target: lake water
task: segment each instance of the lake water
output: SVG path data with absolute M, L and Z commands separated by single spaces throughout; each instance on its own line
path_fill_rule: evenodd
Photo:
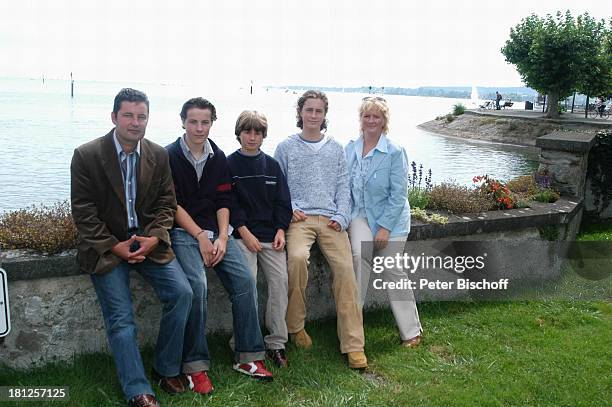
M 105 134 L 113 127 L 110 117 L 114 95 L 123 87 L 133 87 L 147 93 L 151 102 L 149 122 L 146 137 L 162 145 L 166 145 L 175 140 L 182 132 L 179 114 L 182 105 L 189 97 L 202 96 L 212 101 L 217 109 L 218 120 L 214 123 L 210 137 L 228 154 L 239 147 L 233 132 L 235 120 L 243 109 L 254 109 L 265 113 L 269 122 L 269 131 L 262 148 L 267 154 L 273 154 L 276 145 L 290 134 L 298 131 L 295 125 L 295 107 L 299 94 L 279 89 L 255 89 L 251 96 L 247 89 L 209 90 L 196 86 L 95 82 L 75 82 L 75 98 L 70 98 L 70 85 L 68 81 L 46 80 L 44 86 L 41 80 L 0 78 L 0 143 L 2 150 L 2 160 L 0 166 L 0 212 L 42 203 L 48 204 L 69 198 L 69 167 L 74 147 Z M 424 164 L 425 169 L 432 169 L 434 183 L 452 179 L 463 184 L 470 184 L 473 175 L 488 174 L 505 180 L 530 172 L 537 167 L 538 149 L 464 140 L 435 135 L 416 128 L 419 124 L 451 111 L 453 104 L 460 102 L 469 107 L 471 102 L 466 100 L 385 95 L 390 107 L 391 115 L 389 136 L 407 149 L 409 160 Z M 358 136 L 357 109 L 364 94 L 329 92 L 328 134 L 344 144 Z

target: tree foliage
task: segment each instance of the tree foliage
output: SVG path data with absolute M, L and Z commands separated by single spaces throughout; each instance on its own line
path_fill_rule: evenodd
M 565 14 L 559 12 L 554 16 L 549 14 L 544 18 L 532 15 L 521 20 L 519 24 L 511 29 L 509 38 L 501 50 L 507 62 L 515 65 L 524 82 L 541 93 L 548 95 L 549 108 L 547 117 L 558 117 L 557 104 L 560 99 L 568 96 L 576 90 L 591 86 L 592 80 L 591 69 L 595 67 L 609 77 L 610 67 L 610 58 L 606 51 L 610 30 L 603 20 L 597 21 L 586 13 L 574 18 L 568 10 Z M 604 75 L 602 82 L 607 83 Z M 598 81 L 603 77 L 598 76 Z

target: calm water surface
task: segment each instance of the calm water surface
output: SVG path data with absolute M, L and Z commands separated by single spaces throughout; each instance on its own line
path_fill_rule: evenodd
M 146 137 L 162 145 L 166 145 L 175 140 L 182 132 L 179 114 L 182 105 L 189 97 L 202 96 L 212 101 L 217 109 L 218 120 L 214 123 L 210 137 L 228 154 L 239 147 L 234 135 L 235 120 L 243 109 L 257 109 L 268 116 L 269 130 L 262 148 L 267 154 L 273 154 L 276 145 L 290 134 L 298 131 L 295 126 L 295 105 L 299 94 L 279 89 L 255 89 L 254 95 L 249 95 L 247 89 L 211 90 L 190 86 L 127 83 L 77 82 L 75 98 L 71 100 L 68 81 L 47 80 L 44 85 L 38 80 L 0 79 L 0 142 L 3 160 L 0 165 L 0 212 L 42 203 L 48 204 L 69 198 L 69 167 L 74 147 L 105 134 L 113 127 L 110 117 L 114 95 L 123 87 L 129 86 L 142 90 L 148 94 L 151 103 L 150 116 Z M 410 160 L 423 164 L 426 169 L 432 168 L 434 183 L 452 179 L 468 185 L 475 174 L 488 174 L 505 180 L 529 172 L 537 167 L 538 149 L 464 140 L 435 135 L 416 128 L 418 124 L 449 112 L 454 104 L 460 102 L 469 107 L 470 100 L 385 95 L 391 110 L 390 131 L 389 136 L 406 148 Z M 330 105 L 328 133 L 343 144 L 358 136 L 358 123 L 357 110 L 363 95 L 354 93 L 335 93 L 329 92 Z

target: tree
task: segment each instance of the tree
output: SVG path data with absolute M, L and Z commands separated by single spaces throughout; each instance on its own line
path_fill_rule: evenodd
M 612 19 L 609 20 L 609 28 L 603 33 L 602 46 L 600 46 L 599 51 L 595 56 L 592 64 L 582 75 L 577 88 L 579 92 L 587 95 L 586 106 L 588 106 L 590 96 L 601 96 L 609 97 L 612 93 Z M 585 109 L 585 118 L 587 114 L 587 109 Z
M 586 13 L 574 19 L 569 11 L 564 14 L 558 11 L 555 17 L 548 15 L 544 18 L 533 15 L 523 19 L 519 24 L 510 30 L 510 38 L 501 50 L 507 62 L 515 65 L 525 84 L 548 96 L 548 108 L 546 117 L 555 118 L 559 117 L 558 108 L 558 101 L 570 95 L 587 80 L 586 72 L 594 65 L 598 64 L 598 56 L 603 54 L 606 27 L 603 20 L 596 21 Z

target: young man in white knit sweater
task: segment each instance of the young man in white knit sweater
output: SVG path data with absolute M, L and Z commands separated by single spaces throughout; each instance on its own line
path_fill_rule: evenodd
M 353 270 L 350 244 L 346 230 L 350 219 L 350 193 L 347 167 L 342 145 L 322 132 L 326 127 L 326 116 L 328 109 L 328 100 L 324 92 L 309 90 L 299 98 L 297 108 L 297 125 L 302 131 L 291 136 L 278 145 L 275 155 L 287 179 L 289 187 L 293 212 L 292 220 L 286 235 L 288 259 L 288 275 L 289 297 L 286 321 L 291 340 L 299 347 L 310 348 L 313 342 L 305 330 L 306 304 L 306 287 L 308 280 L 308 266 L 311 246 L 316 241 L 332 270 L 332 287 L 336 305 L 338 330 L 341 352 L 347 354 L 349 367 L 356 369 L 367 368 L 367 359 L 364 352 L 364 337 L 362 313 L 358 302 L 355 275 Z

